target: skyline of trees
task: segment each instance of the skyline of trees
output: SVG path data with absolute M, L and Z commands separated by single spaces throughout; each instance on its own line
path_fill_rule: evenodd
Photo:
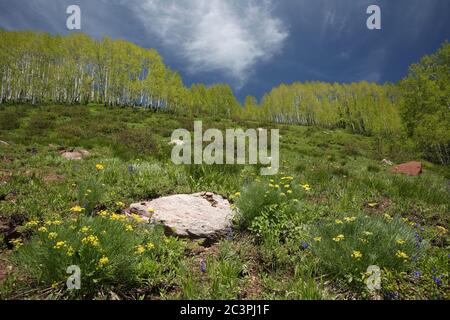
M 239 102 L 228 84 L 215 84 L 208 86 L 201 83 L 186 87 L 180 75 L 165 65 L 162 58 L 155 49 L 145 49 L 125 40 L 116 40 L 106 37 L 96 40 L 83 33 L 73 33 L 67 36 L 53 35 L 40 32 L 9 32 L 0 30 L 0 103 L 10 103 L 103 104 L 108 107 L 120 106 L 137 107 L 195 117 L 208 116 L 273 122 L 283 124 L 314 125 L 330 128 L 346 128 L 355 133 L 368 135 L 393 136 L 406 131 L 409 137 L 419 139 L 423 149 L 433 149 L 442 163 L 449 163 L 448 123 L 449 97 L 449 44 L 445 43 L 443 47 L 437 54 L 424 58 L 421 63 L 412 66 L 408 77 L 398 84 L 378 84 L 365 81 L 345 84 L 314 81 L 302 83 L 282 84 L 274 88 L 259 101 L 254 96 L 247 96 L 243 104 Z M 439 142 L 430 147 L 422 136 L 431 137 Z

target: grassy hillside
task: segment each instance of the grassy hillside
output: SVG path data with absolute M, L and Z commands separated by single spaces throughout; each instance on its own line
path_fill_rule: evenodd
M 170 134 L 177 128 L 193 129 L 193 119 L 129 108 L 108 108 L 92 105 L 88 106 L 3 106 L 0 110 L 0 139 L 8 144 L 0 143 L 0 275 L 6 274 L 0 282 L 0 298 L 88 298 L 159 299 L 177 298 L 194 299 L 323 299 L 327 298 L 402 299 L 448 299 L 449 225 L 449 169 L 426 162 L 424 172 L 419 178 L 393 174 L 380 161 L 385 158 L 395 161 L 417 160 L 405 145 L 386 144 L 375 138 L 352 134 L 343 130 L 326 130 L 322 128 L 247 122 L 238 123 L 222 118 L 203 118 L 205 128 L 280 128 L 282 169 L 277 177 L 260 177 L 258 168 L 253 166 L 176 166 L 170 162 Z M 162 230 L 124 219 L 118 213 L 129 204 L 166 195 L 201 191 L 215 192 L 229 198 L 239 211 L 233 232 L 219 244 L 206 249 L 194 242 L 165 236 Z M 81 291 L 65 290 L 66 265 L 80 264 L 86 275 Z M 378 265 L 382 270 L 382 289 L 374 293 L 368 291 L 364 282 L 368 265 Z M 92 155 L 80 161 L 69 161 L 60 156 L 59 149 L 85 148 Z

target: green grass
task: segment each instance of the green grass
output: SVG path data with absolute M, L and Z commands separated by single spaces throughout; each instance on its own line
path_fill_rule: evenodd
M 170 160 L 170 134 L 177 128 L 193 129 L 193 119 L 134 109 L 93 106 L 4 106 L 0 108 L 0 139 L 10 144 L 0 144 L 0 225 L 13 233 L 3 232 L 0 237 L 0 268 L 11 266 L 13 271 L 0 283 L 0 299 L 19 298 L 110 298 L 116 295 L 123 299 L 336 299 L 354 298 L 368 299 L 380 296 L 385 299 L 448 299 L 448 272 L 449 236 L 442 227 L 448 229 L 450 208 L 449 185 L 450 170 L 424 161 L 425 171 L 419 178 L 392 174 L 380 161 L 385 158 L 398 162 L 419 159 L 405 143 L 355 135 L 343 130 L 327 130 L 311 127 L 277 125 L 207 118 L 202 119 L 204 128 L 279 128 L 281 132 L 281 168 L 278 176 L 261 178 L 258 166 L 175 166 Z M 239 211 L 236 218 L 234 236 L 199 254 L 194 243 L 166 237 L 160 231 L 126 221 L 112 221 L 98 215 L 101 211 L 120 212 L 122 205 L 178 193 L 192 193 L 201 191 L 215 192 L 229 198 Z M 67 264 L 81 264 L 89 276 L 80 292 L 71 292 L 64 289 Z M 364 273 L 371 263 L 382 268 L 382 290 L 374 295 L 365 288 Z M 64 160 L 58 153 L 61 148 L 85 148 L 92 154 L 81 161 Z M 87 250 L 80 232 L 81 226 L 88 226 L 99 239 L 101 246 Z M 77 254 L 69 257 L 63 249 L 54 249 L 56 240 L 68 243 Z M 136 256 L 136 246 L 152 241 L 156 248 Z M 106 269 L 97 269 L 99 260 L 105 255 L 109 260 Z M 79 204 L 85 211 L 75 216 L 69 209 Z M 401 259 L 395 255 L 400 249 L 409 259 Z M 372 239 L 362 242 L 364 232 L 372 234 Z M 48 232 L 57 232 L 58 239 L 48 239 Z M 345 235 L 345 241 L 332 241 L 339 234 Z M 62 224 L 46 226 L 45 222 L 57 220 Z M 352 258 L 353 251 L 361 252 L 362 258 Z M 47 233 L 36 231 L 41 226 L 48 227 Z M 133 232 L 126 231 L 125 225 L 132 223 Z M 355 221 L 345 222 L 345 217 L 356 217 Z M 96 170 L 96 164 L 103 164 L 104 170 Z M 201 261 L 205 261 L 206 269 L 201 271 Z

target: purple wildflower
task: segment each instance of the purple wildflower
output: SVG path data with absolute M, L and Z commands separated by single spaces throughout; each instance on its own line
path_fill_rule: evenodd
M 439 277 L 433 276 L 433 280 L 437 286 L 441 286 L 442 282 L 442 279 Z
M 420 278 L 422 275 L 421 271 L 415 271 L 414 270 L 413 275 L 415 278 Z
M 202 260 L 200 265 L 200 269 L 202 273 L 205 273 L 206 272 L 206 268 L 207 266 L 205 261 L 203 260 Z
M 305 250 L 309 248 L 309 244 L 304 241 L 302 241 L 301 244 L 302 249 Z

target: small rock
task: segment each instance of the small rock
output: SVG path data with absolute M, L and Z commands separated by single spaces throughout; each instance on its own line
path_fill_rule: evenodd
M 423 167 L 421 162 L 412 161 L 407 163 L 401 164 L 394 167 L 390 170 L 393 173 L 401 173 L 406 174 L 412 176 L 416 176 L 420 175 L 423 171 Z
M 127 212 L 137 214 L 155 224 L 163 225 L 168 233 L 176 236 L 194 239 L 206 239 L 209 243 L 214 242 L 226 236 L 232 224 L 233 212 L 228 201 L 221 196 L 213 194 L 209 197 L 206 193 L 199 193 L 190 195 L 184 194 L 160 198 L 149 202 L 136 203 L 131 205 Z
M 64 151 L 60 152 L 61 156 L 66 159 L 71 160 L 81 160 L 86 157 L 90 155 L 90 154 L 87 150 L 79 149 L 81 150 L 69 151 Z
M 171 140 L 173 141 L 169 142 L 169 145 L 180 146 L 184 145 L 185 143 L 184 141 L 177 139 L 175 140 Z
M 393 166 L 393 162 L 389 160 L 385 159 L 384 158 L 381 162 L 384 164 L 389 166 Z

